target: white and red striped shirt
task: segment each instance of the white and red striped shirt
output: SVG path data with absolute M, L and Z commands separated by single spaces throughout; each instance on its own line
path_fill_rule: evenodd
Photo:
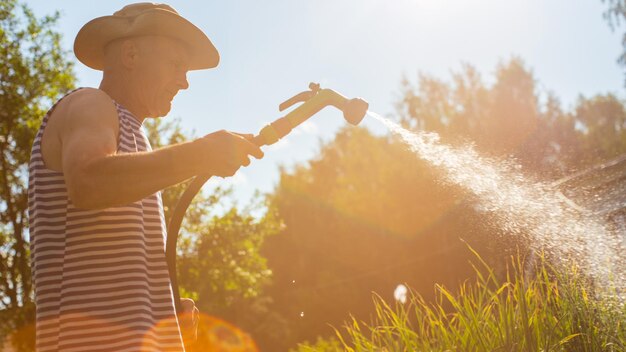
M 128 205 L 97 210 L 77 209 L 69 199 L 63 173 L 45 168 L 41 152 L 41 138 L 54 106 L 45 116 L 34 141 L 29 167 L 29 213 L 32 268 L 35 291 L 36 313 L 36 344 L 38 352 L 55 351 L 70 352 L 87 351 L 91 352 L 106 351 L 184 351 L 174 309 L 170 282 L 164 252 L 165 223 L 160 192 Z M 139 121 L 127 110 L 116 103 L 119 120 L 119 137 L 117 153 L 131 153 L 152 150 Z

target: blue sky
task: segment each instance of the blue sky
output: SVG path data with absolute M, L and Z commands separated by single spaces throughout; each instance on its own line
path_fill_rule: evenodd
M 278 104 L 306 88 L 312 80 L 350 97 L 359 96 L 370 102 L 370 109 L 385 115 L 393 115 L 402 76 L 414 79 L 421 72 L 446 79 L 465 62 L 474 65 L 489 83 L 498 62 L 515 55 L 522 58 L 535 75 L 541 95 L 551 91 L 558 96 L 567 110 L 573 107 L 579 95 L 588 96 L 610 92 L 624 98 L 623 71 L 615 61 L 621 52 L 621 30 L 612 32 L 602 15 L 607 5 L 600 0 L 310 0 L 228 0 L 168 1 L 176 10 L 206 32 L 221 53 L 221 62 L 217 69 L 191 72 L 189 76 L 190 88 L 175 97 L 172 111 L 165 119 L 179 118 L 184 129 L 199 136 L 221 129 L 256 134 L 263 125 L 279 117 Z M 323 111 L 278 144 L 264 148 L 267 157 L 242 170 L 231 180 L 214 179 L 210 184 L 234 185 L 236 198 L 244 205 L 255 191 L 270 192 L 278 180 L 279 164 L 288 167 L 315 157 L 320 140 L 329 140 L 343 124 L 341 113 L 330 109 Z M 121 1 L 47 0 L 26 1 L 39 17 L 60 9 L 61 18 L 57 28 L 64 36 L 63 45 L 71 51 L 74 38 L 81 26 L 93 18 L 111 14 L 128 3 Z M 77 63 L 78 86 L 98 86 L 101 74 Z M 373 121 L 364 121 L 366 125 L 379 132 L 381 128 Z

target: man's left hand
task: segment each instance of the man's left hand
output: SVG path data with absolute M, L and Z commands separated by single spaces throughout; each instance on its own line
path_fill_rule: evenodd
M 180 329 L 182 334 L 183 340 L 186 344 L 195 342 L 197 338 L 197 332 L 199 321 L 199 311 L 195 304 L 194 300 L 187 298 L 181 298 L 182 313 L 178 315 Z

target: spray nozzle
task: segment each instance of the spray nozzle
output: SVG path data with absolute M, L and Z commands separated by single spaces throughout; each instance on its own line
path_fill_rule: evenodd
M 366 114 L 368 107 L 368 103 L 360 98 L 349 99 L 338 93 L 330 89 L 321 89 L 319 84 L 315 83 L 309 83 L 309 90 L 299 93 L 279 105 L 279 110 L 282 111 L 290 107 L 299 102 L 303 103 L 283 117 L 264 127 L 255 139 L 256 144 L 260 146 L 272 144 L 289 133 L 294 128 L 328 105 L 334 106 L 343 112 L 345 120 L 353 125 L 359 124 Z

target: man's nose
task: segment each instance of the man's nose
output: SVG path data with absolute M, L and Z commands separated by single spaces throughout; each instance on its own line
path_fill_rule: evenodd
M 179 89 L 184 90 L 188 88 L 189 86 L 189 84 L 187 78 L 187 71 L 183 72 L 177 77 L 177 84 Z

